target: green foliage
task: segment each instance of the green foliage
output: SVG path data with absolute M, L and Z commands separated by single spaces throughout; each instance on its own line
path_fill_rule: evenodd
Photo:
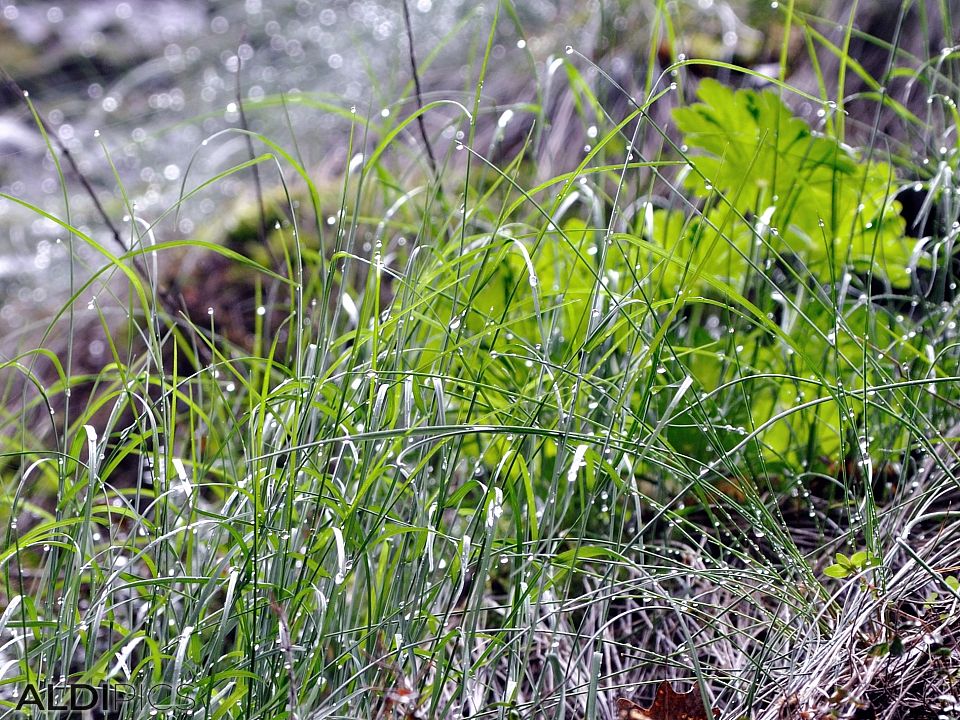
M 687 224 L 678 210 L 661 210 L 654 213 L 654 238 L 678 257 L 699 260 L 706 254 L 711 258 L 708 273 L 727 280 L 743 278 L 749 261 L 757 257 L 753 246 L 764 244 L 769 258 L 795 260 L 821 282 L 841 276 L 845 268 L 883 276 L 895 287 L 909 287 L 912 244 L 904 235 L 904 224 L 894 195 L 894 175 L 892 166 L 855 151 L 831 137 L 816 134 L 804 120 L 795 117 L 774 91 L 734 90 L 708 79 L 698 86 L 701 102 L 674 110 L 674 119 L 686 145 L 690 170 L 682 185 L 705 205 L 702 218 Z M 674 292 L 682 267 L 672 266 L 662 279 L 666 292 Z
M 71 298 L 69 339 L 77 352 L 53 382 L 31 376 L 6 390 L 13 412 L 3 419 L 5 541 L 0 556 L 7 603 L 0 629 L 10 634 L 7 686 L 59 677 L 143 686 L 185 678 L 214 718 L 366 717 L 599 716 L 610 689 L 693 666 L 703 687 L 723 688 L 730 716 L 768 711 L 752 701 L 783 696 L 784 666 L 799 678 L 831 651 L 809 641 L 869 636 L 834 622 L 877 627 L 877 617 L 839 611 L 807 561 L 826 543 L 858 542 L 872 550 L 838 556 L 825 575 L 846 579 L 909 552 L 919 560 L 895 572 L 910 595 L 957 566 L 956 551 L 932 540 L 888 548 L 923 513 L 932 527 L 939 495 L 955 498 L 955 477 L 931 473 L 914 495 L 906 461 L 887 513 L 871 489 L 893 480 L 866 467 L 872 457 L 902 460 L 904 448 L 929 450 L 956 421 L 957 309 L 933 305 L 916 308 L 899 292 L 877 300 L 868 274 L 904 289 L 911 255 L 889 190 L 892 168 L 809 129 L 772 92 L 734 91 L 704 81 L 699 104 L 676 111 L 688 162 L 624 162 L 623 127 L 609 128 L 591 79 L 562 58 L 591 147 L 578 167 L 544 180 L 555 85 L 534 114 L 530 145 L 510 167 L 478 170 L 482 153 L 458 102 L 427 107 L 429 132 L 470 130 L 434 173 L 418 165 L 416 114 L 392 112 L 373 122 L 343 108 L 314 105 L 364 129 L 364 146 L 342 148 L 351 168 L 337 189 L 316 188 L 306 168 L 261 136 L 301 193 L 268 208 L 265 244 L 257 211 L 219 247 L 222 298 L 207 298 L 185 277 L 179 286 L 200 312 L 158 307 L 156 279 L 130 268 L 134 256 L 212 250 L 197 240 L 146 244 L 93 270 L 130 283 L 119 304 L 89 282 Z M 889 574 L 877 572 L 841 590 L 881 598 Z M 83 376 L 80 350 L 101 332 L 109 351 Z M 480 72 L 474 121 L 507 112 L 484 104 Z M 809 647 L 806 667 L 777 660 Z M 935 587 L 952 599 L 960 587 L 952 575 Z M 11 373 L 31 373 L 22 357 L 0 367 Z M 895 655 L 904 644 L 895 636 L 876 651 Z M 116 318 L 127 325 L 122 343 L 111 332 Z M 659 127 L 637 149 L 668 133 Z M 66 222 L 70 237 L 93 242 Z M 226 332 L 233 316 L 243 333 Z
M 830 577 L 841 579 L 853 576 L 870 568 L 879 566 L 879 559 L 875 555 L 868 551 L 859 551 L 848 557 L 842 553 L 836 553 L 835 560 L 837 561 L 823 570 L 824 574 Z
M 687 298 L 689 325 L 680 338 L 685 358 L 677 372 L 691 375 L 711 400 L 685 412 L 667 433 L 678 449 L 702 459 L 739 445 L 744 434 L 757 427 L 758 458 L 794 469 L 814 457 L 837 462 L 844 453 L 844 436 L 858 431 L 863 399 L 849 394 L 882 382 L 887 369 L 873 367 L 867 357 L 878 351 L 909 362 L 922 354 L 920 342 L 909 334 L 895 314 L 873 304 L 863 289 L 857 299 L 850 298 L 850 285 L 868 288 L 871 274 L 899 289 L 911 284 L 913 242 L 906 237 L 898 203 L 892 199 L 893 168 L 814 130 L 802 119 L 795 117 L 774 91 L 734 90 L 707 79 L 699 85 L 699 102 L 673 111 L 688 165 L 681 186 L 701 207 L 694 214 L 675 209 L 648 210 L 644 223 L 645 238 L 632 241 L 640 248 L 642 270 L 657 298 Z M 701 433 L 696 417 L 705 407 L 708 417 L 724 418 L 732 433 Z M 890 436 L 888 447 L 902 447 L 906 438 Z M 737 384 L 737 391 L 712 395 L 720 387 Z M 711 319 L 718 331 L 707 332 L 698 327 Z M 886 400 L 898 409 L 900 398 Z

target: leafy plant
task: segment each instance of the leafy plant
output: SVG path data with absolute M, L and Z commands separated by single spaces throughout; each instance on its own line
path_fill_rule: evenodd
M 872 553 L 868 551 L 859 551 L 848 557 L 848 556 L 842 553 L 836 553 L 835 558 L 835 562 L 824 569 L 824 574 L 830 577 L 841 579 L 853 576 L 868 569 L 879 565 L 879 559 Z
M 631 240 L 641 251 L 641 265 L 656 298 L 682 298 L 691 308 L 680 373 L 691 374 L 708 396 L 729 383 L 739 384 L 743 391 L 723 394 L 684 413 L 667 433 L 681 450 L 701 458 L 742 445 L 742 436 L 755 429 L 764 461 L 796 468 L 817 457 L 836 462 L 844 455 L 844 436 L 856 430 L 863 403 L 849 392 L 882 383 L 886 369 L 874 369 L 864 356 L 873 352 L 904 357 L 909 362 L 923 353 L 902 318 L 869 300 L 870 276 L 902 289 L 910 285 L 913 268 L 926 260 L 914 256 L 913 242 L 905 237 L 899 204 L 893 197 L 893 167 L 818 132 L 792 113 L 775 91 L 734 90 L 708 79 L 700 84 L 697 103 L 673 111 L 688 165 L 679 185 L 700 207 L 694 214 L 673 208 L 648 211 L 642 238 Z M 705 406 L 710 416 L 725 418 L 733 434 L 699 432 L 695 416 Z M 712 318 L 716 330 L 708 333 L 695 326 Z M 890 437 L 888 448 L 903 447 L 904 438 Z M 885 401 L 897 408 L 903 400 L 891 397 Z
M 882 276 L 895 287 L 909 287 L 913 244 L 905 235 L 899 204 L 894 198 L 895 178 L 892 167 L 827 136 L 815 133 L 805 121 L 795 116 L 774 91 L 734 90 L 707 78 L 697 88 L 701 102 L 674 110 L 675 123 L 683 135 L 689 169 L 683 187 L 705 204 L 701 220 L 686 225 L 687 232 L 677 232 L 679 210 L 661 210 L 654 214 L 654 226 L 664 232 L 653 235 L 682 258 L 696 258 L 705 246 L 715 253 L 710 266 L 722 268 L 725 276 L 742 277 L 749 261 L 756 258 L 754 246 L 765 245 L 769 259 L 794 260 L 821 283 L 841 276 L 846 268 Z M 668 292 L 677 286 L 676 265 L 664 281 Z

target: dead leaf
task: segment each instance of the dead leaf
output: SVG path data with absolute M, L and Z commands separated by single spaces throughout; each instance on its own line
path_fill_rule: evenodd
M 618 720 L 708 720 L 701 695 L 697 687 L 685 693 L 676 692 L 669 681 L 663 681 L 658 687 L 654 701 L 649 708 L 644 708 L 625 698 L 619 698 L 616 703 Z M 719 718 L 720 714 L 719 710 L 713 709 L 714 718 Z

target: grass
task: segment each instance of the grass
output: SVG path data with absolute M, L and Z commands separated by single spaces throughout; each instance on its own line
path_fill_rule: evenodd
M 917 147 L 911 150 L 878 131 L 848 164 L 877 171 L 844 170 L 844 121 L 837 100 L 824 95 L 816 131 L 832 141 L 829 160 L 747 138 L 739 174 L 728 187 L 661 107 L 693 107 L 690 72 L 718 64 L 682 59 L 648 83 L 623 116 L 605 114 L 609 78 L 573 48 L 552 61 L 539 101 L 493 108 L 482 92 L 501 24 L 514 16 L 505 2 L 479 43 L 470 99 L 425 92 L 423 108 L 371 119 L 341 106 L 349 168 L 338 187 L 316 186 L 293 145 L 248 130 L 256 155 L 208 179 L 185 174 L 181 202 L 145 227 L 129 224 L 134 249 L 117 255 L 63 217 L 48 216 L 102 259 L 76 282 L 44 340 L 4 363 L 1 679 L 9 713 L 29 682 L 121 683 L 146 691 L 170 717 L 251 718 L 528 717 L 611 718 L 617 696 L 648 696 L 662 678 L 692 683 L 723 717 L 948 717 L 958 700 L 957 481 L 957 350 L 952 255 L 956 226 L 955 52 L 933 59 L 896 56 L 894 66 L 926 63 L 918 81 L 932 100 L 926 117 L 887 101 Z M 225 178 L 254 168 L 279 190 L 265 201 L 266 243 L 253 211 L 222 244 L 155 240 L 177 213 Z M 825 167 L 835 206 L 790 216 L 777 196 L 754 195 L 767 153 L 782 197 L 809 192 Z M 929 196 L 930 237 L 905 242 L 894 195 L 917 182 Z M 841 74 L 860 67 L 789 2 L 780 15 L 814 46 L 839 52 Z M 579 150 L 563 173 L 544 179 L 535 161 L 564 129 Z M 846 194 L 877 211 L 878 226 L 849 225 L 839 210 Z M 567 98 L 581 127 L 548 127 L 553 93 Z M 648 46 L 682 34 L 658 3 Z M 433 174 L 418 147 L 421 116 L 434 140 L 439 171 Z M 827 218 L 817 253 L 800 245 L 801 230 Z M 491 161 L 511 127 L 522 127 L 515 154 Z M 245 107 L 252 119 L 283 104 L 270 98 Z M 124 716 L 149 717 L 151 704 L 129 702 Z M 785 69 L 772 91 L 793 98 Z M 866 244 L 868 263 L 850 253 L 856 237 Z M 326 98 L 283 99 L 331 110 Z

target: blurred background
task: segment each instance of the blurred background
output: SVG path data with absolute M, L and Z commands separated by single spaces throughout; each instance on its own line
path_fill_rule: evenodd
M 94 209 L 90 196 L 65 163 L 66 198 L 50 153 L 20 90 L 25 91 L 124 235 L 134 237 L 125 196 L 142 226 L 154 222 L 183 192 L 250 156 L 246 138 L 237 132 L 203 147 L 205 138 L 243 123 L 298 154 L 320 176 L 336 177 L 347 167 L 348 108 L 382 127 L 413 108 L 408 41 L 401 0 L 231 0 L 227 2 L 176 0 L 66 0 L 57 3 L 0 0 L 0 66 L 13 81 L 0 84 L 0 190 L 70 222 L 115 253 L 123 252 Z M 782 10 L 775 1 L 673 0 L 674 39 L 655 45 L 669 30 L 650 26 L 657 3 L 622 0 L 525 0 L 503 10 L 483 99 L 489 116 L 500 119 L 504 107 L 537 101 L 536 89 L 572 46 L 582 67 L 594 62 L 630 93 L 642 93 L 647 80 L 675 60 L 678 47 L 697 57 L 741 63 L 764 72 L 776 72 L 783 37 Z M 0 335 L 42 318 L 65 299 L 68 253 L 64 228 L 27 207 L 4 199 L 0 204 Z M 409 0 L 408 7 L 427 100 L 442 97 L 471 101 L 477 66 L 497 4 L 447 0 Z M 236 198 L 251 198 L 249 173 L 223 179 L 196 201 L 187 202 L 155 227 L 156 239 L 189 238 L 215 239 L 237 210 Z M 879 35 L 901 3 L 867 3 L 858 22 Z M 823 32 L 837 34 L 850 10 L 807 0 L 796 3 L 796 12 L 827 11 Z M 557 164 L 584 143 L 558 130 L 542 163 Z M 629 105 L 623 94 L 587 66 L 589 80 L 603 86 L 608 111 L 614 118 Z M 87 244 L 76 243 L 76 274 L 98 260 Z M 572 103 L 558 98 L 547 114 L 555 126 L 573 112 Z M 816 78 L 802 68 L 791 68 L 792 75 L 816 93 Z M 430 128 L 440 142 L 451 139 L 455 128 L 438 123 Z M 802 37 L 791 40 L 791 56 L 805 66 Z M 515 122 L 514 141 L 521 141 L 528 127 Z M 897 40 L 926 43 L 919 32 Z M 882 66 L 888 54 L 880 53 L 870 62 Z M 940 3 L 927 3 L 934 14 Z

